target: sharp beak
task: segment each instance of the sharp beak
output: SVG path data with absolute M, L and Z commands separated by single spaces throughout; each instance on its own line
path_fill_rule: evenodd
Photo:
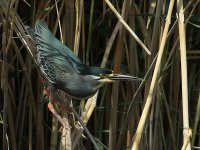
M 134 80 L 138 80 L 142 81 L 144 79 L 137 77 L 127 75 L 115 74 L 111 75 L 113 76 L 107 76 L 106 78 L 113 81 L 124 81 L 131 80 L 129 81 Z

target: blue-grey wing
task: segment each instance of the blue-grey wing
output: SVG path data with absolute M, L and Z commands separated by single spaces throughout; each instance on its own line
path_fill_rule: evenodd
M 49 30 L 43 21 L 37 21 L 35 27 L 35 33 L 37 48 L 37 61 L 43 73 L 48 79 L 49 81 L 53 83 L 60 78 L 63 74 L 70 73 L 79 72 L 77 68 L 77 66 L 81 63 L 80 59 L 76 56 L 74 54 L 71 50 L 58 40 L 53 35 Z
M 62 57 L 61 57 L 55 53 L 54 57 L 53 58 L 48 55 L 45 50 L 48 48 L 45 44 L 41 44 L 39 41 L 37 44 L 37 51 L 38 51 L 36 56 L 37 60 L 37 64 L 39 65 L 40 69 L 45 77 L 49 80 L 49 82 L 53 83 L 57 83 L 60 79 L 68 73 L 72 74 L 75 73 L 76 70 L 71 66 L 70 62 Z M 36 38 L 37 40 L 37 35 Z
M 47 54 L 53 56 L 55 52 L 54 52 L 56 49 L 56 54 L 57 52 L 60 57 L 65 57 L 63 58 L 68 59 L 74 63 L 82 63 L 78 57 L 66 46 L 62 43 L 56 38 L 55 37 L 50 31 L 46 25 L 44 21 L 39 20 L 39 21 L 36 22 L 35 28 L 35 32 L 37 36 L 37 40 L 38 40 L 44 44 L 49 45 L 47 46 L 51 48 L 50 49 L 46 49 Z

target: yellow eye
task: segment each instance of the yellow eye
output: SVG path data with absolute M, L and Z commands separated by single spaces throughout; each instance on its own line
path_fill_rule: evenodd
M 99 77 L 104 78 L 104 74 L 99 74 Z

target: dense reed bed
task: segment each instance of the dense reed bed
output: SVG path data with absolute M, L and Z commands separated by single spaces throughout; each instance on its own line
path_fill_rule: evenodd
M 122 1 L 108 0 L 91 1 L 75 0 L 47 0 L 43 1 L 35 0 L 17 0 L 13 1 L 0 0 L 0 7 L 1 58 L 0 69 L 1 77 L 0 106 L 0 129 L 1 148 L 14 150 L 29 149 L 45 150 L 66 149 L 106 149 L 113 150 L 136 149 L 145 150 L 191 149 L 200 148 L 200 62 L 200 7 L 199 0 L 176 0 L 160 0 L 138 1 L 126 0 Z M 45 20 L 52 33 L 78 55 L 82 62 L 88 65 L 110 68 L 116 73 L 128 74 L 143 78 L 144 81 L 124 82 L 109 84 L 101 88 L 96 95 L 88 100 L 80 100 L 72 99 L 61 91 L 58 91 L 59 97 L 66 103 L 71 103 L 74 109 L 72 113 L 67 112 L 55 104 L 57 110 L 71 127 L 67 130 L 60 129 L 61 125 L 52 115 L 47 107 L 48 98 L 44 95 L 43 90 L 48 84 L 35 63 L 35 45 L 26 34 L 25 25 L 33 26 L 38 19 Z M 92 136 L 88 136 L 77 119 L 77 114 L 83 121 Z

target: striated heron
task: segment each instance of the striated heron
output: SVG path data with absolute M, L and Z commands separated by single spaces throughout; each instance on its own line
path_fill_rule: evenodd
M 83 64 L 77 56 L 66 46 L 57 39 L 50 31 L 44 21 L 38 20 L 35 25 L 35 30 L 31 29 L 32 28 L 27 28 L 28 32 L 34 40 L 36 44 L 36 61 L 42 73 L 46 78 L 50 84 L 51 90 L 50 95 L 53 90 L 58 89 L 63 90 L 67 94 L 71 96 L 79 99 L 88 98 L 94 95 L 100 87 L 107 83 L 111 83 L 116 81 L 137 80 L 141 80 L 140 78 L 127 75 L 114 74 L 112 70 L 107 69 L 98 67 L 90 66 Z M 60 122 L 64 125 L 62 119 L 55 111 L 51 102 L 52 100 L 50 98 L 50 102 L 48 105 L 49 108 Z

